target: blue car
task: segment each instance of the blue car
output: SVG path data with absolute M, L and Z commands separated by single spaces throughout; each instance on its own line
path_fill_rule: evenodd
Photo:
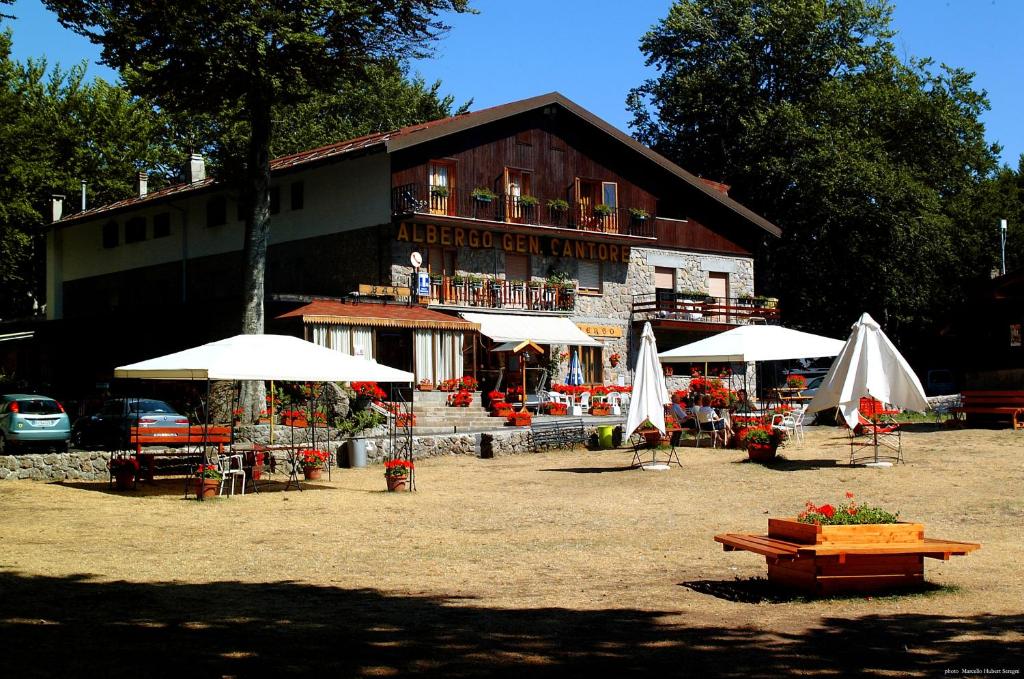
M 71 431 L 70 420 L 59 402 L 46 396 L 27 394 L 5 394 L 0 397 L 0 454 L 7 454 L 17 447 L 34 444 L 56 447 L 59 452 L 67 452 Z

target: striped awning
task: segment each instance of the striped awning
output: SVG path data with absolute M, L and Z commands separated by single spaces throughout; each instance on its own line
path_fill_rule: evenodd
M 277 317 L 279 319 L 300 318 L 304 324 L 319 324 L 395 328 L 432 329 L 471 331 L 479 331 L 479 325 L 459 318 L 418 306 L 391 304 L 380 304 L 360 302 L 344 302 L 324 300 L 315 300 L 309 304 Z

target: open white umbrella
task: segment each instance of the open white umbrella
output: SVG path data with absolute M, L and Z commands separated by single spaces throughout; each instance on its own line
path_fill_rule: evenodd
M 759 325 L 745 325 L 661 353 L 659 357 L 663 363 L 680 362 L 707 362 L 711 363 L 728 362 L 740 363 L 744 362 L 814 358 L 838 355 L 844 346 L 843 341 L 777 326 Z
M 624 434 L 627 438 L 647 420 L 664 435 L 665 433 L 664 408 L 670 401 L 661 365 L 659 361 L 655 337 L 650 323 L 646 321 L 642 331 L 639 354 L 635 372 L 630 407 Z
M 852 331 L 845 345 L 830 367 L 808 408 L 808 413 L 838 407 L 850 428 L 857 427 L 860 399 L 869 397 L 902 409 L 923 412 L 929 407 L 919 379 L 904 358 L 869 314 L 864 313 L 852 327 Z

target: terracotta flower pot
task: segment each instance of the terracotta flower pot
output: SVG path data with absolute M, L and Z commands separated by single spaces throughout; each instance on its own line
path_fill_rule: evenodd
M 204 499 L 216 497 L 219 489 L 220 481 L 219 479 L 201 478 L 198 481 L 197 494 Z
M 408 478 L 407 476 L 386 476 L 387 490 L 391 492 L 405 491 L 407 486 Z
M 130 470 L 117 471 L 114 476 L 115 480 L 115 486 L 117 490 L 129 490 L 133 488 L 135 477 L 135 471 L 128 469 Z
M 304 475 L 306 480 L 319 480 L 322 476 L 322 469 L 318 467 L 313 467 L 307 466 L 303 468 Z
M 777 446 L 773 444 L 768 444 L 750 443 L 747 448 L 748 456 L 751 461 L 760 462 L 766 462 L 774 459 L 777 451 Z

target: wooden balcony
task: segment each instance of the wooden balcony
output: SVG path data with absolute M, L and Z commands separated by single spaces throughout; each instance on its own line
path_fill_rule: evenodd
M 660 292 L 634 295 L 632 308 L 634 321 L 643 321 L 647 320 L 661 322 L 665 325 L 687 325 L 691 324 L 729 326 L 744 325 L 754 323 L 778 324 L 780 317 L 780 310 L 775 306 L 769 307 L 763 302 L 746 298 L 722 298 L 687 296 L 678 293 Z
M 562 200 L 562 206 L 546 198 L 534 200 L 500 193 L 492 198 L 473 197 L 472 191 L 456 187 L 448 188 L 414 184 L 406 184 L 392 188 L 392 212 L 395 217 L 414 215 L 433 215 L 530 226 L 550 227 L 621 236 L 655 238 L 655 215 L 639 215 L 626 208 L 612 209 L 609 214 L 597 214 L 591 205 Z
M 453 307 L 507 309 L 566 312 L 574 310 L 576 298 L 575 289 L 556 285 L 515 283 L 500 279 L 476 280 L 471 277 L 452 277 L 431 280 L 428 304 Z

